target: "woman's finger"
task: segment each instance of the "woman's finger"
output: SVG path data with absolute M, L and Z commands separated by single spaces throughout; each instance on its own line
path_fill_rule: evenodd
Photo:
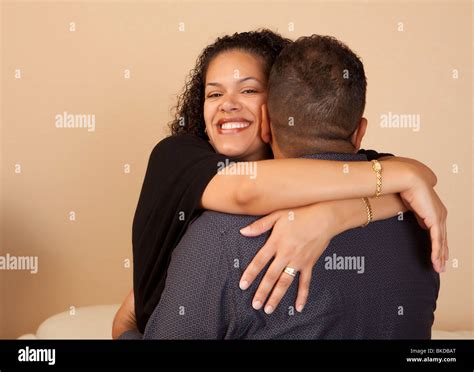
M 239 285 L 240 289 L 244 290 L 248 288 L 259 274 L 273 257 L 275 254 L 276 247 L 273 243 L 271 237 L 268 240 L 255 256 L 247 267 L 242 275 Z
M 446 234 L 446 259 L 449 260 L 449 248 L 448 241 L 447 232 Z
M 444 229 L 442 225 L 441 220 L 439 223 L 440 229 L 441 240 L 440 249 L 440 253 L 439 255 L 440 259 L 441 271 L 442 273 L 445 260 L 444 262 Z
M 430 231 L 431 240 L 432 244 L 432 248 L 431 259 L 434 267 L 437 272 L 440 273 L 441 271 L 441 257 L 442 237 L 440 231 L 439 224 L 435 224 L 431 226 Z
M 255 221 L 249 225 L 241 229 L 240 232 L 243 235 L 249 237 L 254 237 L 262 234 L 272 228 L 280 216 L 280 214 L 274 212 Z
M 428 229 L 422 218 L 418 216 L 419 215 L 414 212 L 413 212 L 417 221 L 421 228 L 426 230 Z
M 288 274 L 283 271 L 280 276 L 271 294 L 269 299 L 266 304 L 264 309 L 265 313 L 270 314 L 274 311 L 289 288 L 294 280 L 293 276 Z
M 442 246 L 443 252 L 442 270 L 444 273 L 447 259 L 447 233 L 446 222 L 444 223 L 443 234 L 443 248 Z
M 253 309 L 259 310 L 265 302 L 269 294 L 273 288 L 287 264 L 288 260 L 282 259 L 277 256 L 275 258 L 265 274 L 257 290 L 252 302 Z
M 448 210 L 443 205 L 444 215 L 444 244 L 445 254 L 444 259 L 447 261 L 449 258 L 448 238 L 448 228 L 447 224 L 448 214 Z
M 313 266 L 303 269 L 300 273 L 299 280 L 298 293 L 296 301 L 296 310 L 301 313 L 303 309 L 306 304 L 308 298 L 310 285 L 312 276 L 312 272 Z

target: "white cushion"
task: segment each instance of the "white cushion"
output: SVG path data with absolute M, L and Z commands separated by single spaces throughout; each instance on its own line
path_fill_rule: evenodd
M 45 320 L 38 328 L 35 335 L 39 339 L 111 339 L 112 325 L 113 319 L 121 304 L 116 304 L 112 305 L 100 305 L 75 308 L 75 314 L 71 316 L 69 311 L 63 312 L 55 315 Z
M 464 330 L 452 331 L 436 330 L 432 330 L 432 339 L 473 339 L 474 337 L 474 331 Z
M 32 334 L 27 334 L 23 335 L 17 338 L 20 339 L 25 339 L 29 340 L 33 339 L 37 339 L 36 335 Z
M 17 339 L 111 339 L 112 325 L 113 319 L 121 304 L 114 304 L 112 305 L 99 305 L 75 308 L 75 315 L 70 315 L 69 311 L 63 312 L 50 317 L 43 322 L 39 327 L 36 334 L 24 334 Z M 453 331 L 436 330 L 432 329 L 432 339 L 474 339 L 474 331 L 465 330 Z

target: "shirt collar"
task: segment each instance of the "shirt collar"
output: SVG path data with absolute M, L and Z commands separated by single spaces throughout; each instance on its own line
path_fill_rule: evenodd
M 311 154 L 302 156 L 302 158 L 308 158 L 325 160 L 346 161 L 367 161 L 367 155 L 363 154 L 355 153 L 322 153 L 320 154 Z

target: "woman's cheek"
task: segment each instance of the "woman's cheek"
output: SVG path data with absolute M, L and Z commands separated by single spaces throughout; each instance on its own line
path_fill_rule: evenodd
M 212 127 L 212 123 L 213 115 L 211 110 L 209 106 L 205 102 L 204 107 L 204 115 L 205 127 L 208 134 L 209 135 L 212 131 L 211 132 Z

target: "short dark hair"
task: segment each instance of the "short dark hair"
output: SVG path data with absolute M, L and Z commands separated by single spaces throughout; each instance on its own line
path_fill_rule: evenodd
M 328 36 L 312 35 L 298 39 L 284 48 L 273 64 L 270 74 L 268 86 L 268 110 L 272 125 L 272 131 L 282 152 L 287 156 L 295 157 L 318 152 L 346 152 L 353 147 L 349 139 L 359 124 L 365 107 L 366 87 L 366 79 L 363 65 L 359 57 L 344 44 L 333 37 Z

